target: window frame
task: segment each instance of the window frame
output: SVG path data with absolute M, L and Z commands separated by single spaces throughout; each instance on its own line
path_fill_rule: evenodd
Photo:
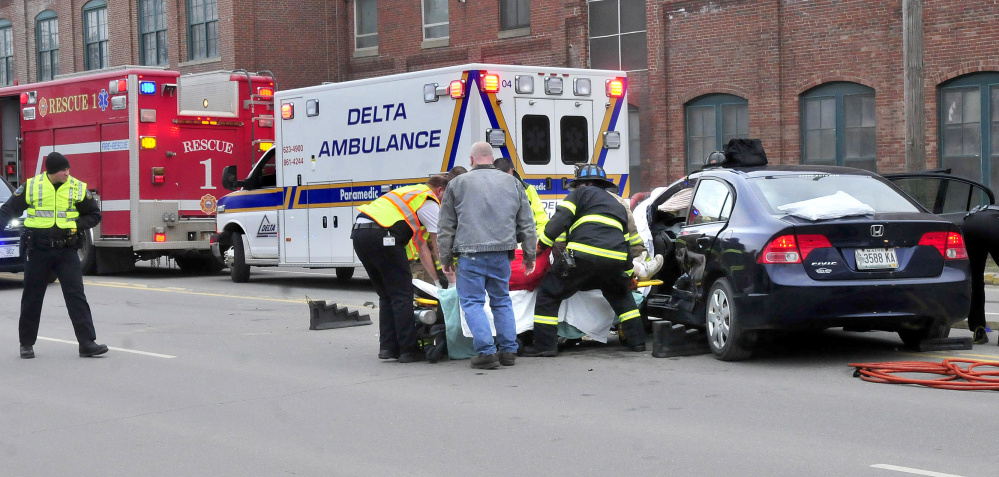
M 424 41 L 431 40 L 438 40 L 449 39 L 450 30 L 449 26 L 450 22 L 448 0 L 421 0 L 422 29 Z M 426 5 L 430 2 L 441 4 L 445 7 L 445 12 L 446 20 L 443 22 L 432 23 L 428 24 L 426 19 L 427 13 Z M 448 33 L 442 36 L 428 37 L 427 32 L 429 28 L 438 27 L 443 25 L 448 27 Z
M 684 148 L 685 166 L 687 173 L 692 172 L 701 168 L 706 157 L 699 158 L 700 164 L 691 163 L 690 140 L 690 130 L 691 110 L 699 108 L 713 108 L 715 130 L 714 135 L 715 141 L 713 151 L 721 151 L 725 145 L 724 122 L 725 117 L 724 112 L 726 106 L 745 106 L 746 114 L 746 133 L 748 137 L 749 123 L 748 109 L 749 103 L 748 99 L 735 95 L 724 93 L 711 93 L 694 99 L 684 105 Z M 737 138 L 740 125 L 737 123 Z
M 506 31 L 530 28 L 531 24 L 530 19 L 530 6 L 531 8 L 530 0 L 499 0 L 499 31 Z M 504 25 L 504 12 L 508 10 L 512 6 L 516 11 L 516 15 L 517 19 L 513 25 Z M 522 7 L 527 9 L 526 18 L 526 23 L 521 23 L 520 20 Z
M 5 19 L 0 19 L 0 85 L 5 86 L 13 85 L 15 77 L 15 72 L 13 62 L 13 43 L 12 22 Z
M 642 14 L 643 22 L 643 29 L 623 31 L 622 20 L 622 1 L 628 0 L 587 0 L 588 36 L 588 43 L 589 53 L 588 62 L 591 68 L 612 69 L 627 71 L 648 71 L 648 25 L 646 15 Z M 617 5 L 616 12 L 617 23 L 615 26 L 615 33 L 592 36 L 591 34 L 594 29 L 592 25 L 593 16 L 591 12 L 592 5 L 596 3 L 609 3 L 613 2 Z M 616 66 L 612 68 L 608 68 L 601 65 L 592 66 L 593 50 L 593 40 L 605 40 L 603 39 L 616 38 L 617 50 L 617 62 Z M 645 45 L 641 67 L 628 69 L 624 63 L 623 52 L 626 49 L 622 46 L 624 37 L 640 34 L 645 38 Z
M 49 81 L 59 74 L 59 39 L 58 16 L 53 10 L 45 10 L 37 14 L 35 20 L 36 59 L 37 59 L 36 75 L 37 81 Z M 44 50 L 42 48 L 42 24 L 55 25 L 55 30 L 54 35 L 49 27 L 49 39 L 50 46 L 54 44 L 54 47 Z M 41 66 L 43 63 L 42 59 L 48 54 L 49 66 L 49 75 L 45 75 Z
M 877 95 L 874 89 L 858 83 L 837 81 L 822 84 L 803 92 L 799 97 L 799 137 L 800 141 L 799 154 L 799 163 L 804 164 L 825 164 L 825 162 L 806 162 L 807 141 L 806 114 L 806 105 L 807 101 L 834 99 L 835 124 L 834 133 L 835 154 L 833 159 L 836 166 L 858 167 L 857 165 L 845 164 L 846 159 L 846 117 L 845 98 L 870 96 L 873 100 L 874 125 L 870 126 L 874 131 L 874 143 L 873 156 L 867 157 L 849 158 L 853 161 L 873 161 L 874 169 L 869 171 L 876 173 L 878 169 L 877 138 Z
M 218 25 L 218 4 L 217 0 L 187 0 L 186 4 L 187 22 L 187 29 L 188 57 L 190 61 L 214 58 L 220 57 L 220 37 Z M 203 21 L 196 23 L 192 22 L 192 13 L 196 8 L 193 3 L 200 2 L 202 9 Z M 203 52 L 193 39 L 196 36 L 195 31 L 203 28 L 204 42 L 204 49 Z M 213 44 L 212 39 L 209 35 L 211 31 L 212 24 L 214 24 L 214 54 L 212 54 L 212 48 Z M 209 8 L 214 4 L 214 8 Z
M 980 144 L 977 152 L 979 159 L 979 177 L 958 176 L 980 182 L 990 188 L 996 187 L 993 182 L 999 183 L 999 143 L 999 132 L 993 133 L 993 127 L 999 128 L 999 108 L 994 108 L 994 103 L 999 102 L 999 72 L 989 71 L 964 75 L 941 83 L 937 89 L 937 105 L 938 113 L 937 132 L 938 146 L 937 155 L 940 168 L 953 168 L 947 162 L 948 157 L 975 157 L 965 154 L 945 156 L 946 144 L 946 121 L 947 109 L 944 104 L 945 93 L 956 90 L 977 88 L 979 95 L 979 124 Z
M 355 51 L 376 51 L 379 43 L 378 38 L 378 4 L 377 0 L 354 0 L 354 47 Z M 361 24 L 358 19 L 361 10 L 360 5 L 363 2 L 370 2 L 374 4 L 374 25 L 375 23 L 374 32 L 362 33 L 359 30 Z M 375 40 L 373 46 L 358 47 L 358 38 L 368 38 L 373 36 Z
M 84 52 L 84 66 L 85 70 L 95 70 L 109 67 L 109 38 L 107 12 L 107 3 L 103 0 L 92 0 L 83 6 L 82 11 L 82 28 Z M 96 16 L 97 26 L 97 39 L 94 41 L 88 38 L 91 27 L 92 16 Z M 91 47 L 96 45 L 97 61 L 98 65 L 94 65 L 91 56 Z
M 138 0 L 138 22 L 140 63 L 146 66 L 169 65 L 169 53 L 167 47 L 167 24 L 165 0 Z M 144 30 L 144 17 L 148 16 L 146 11 L 151 5 L 153 30 L 148 31 Z M 152 38 L 156 58 L 152 62 L 147 56 L 147 38 Z M 162 30 L 156 27 L 162 20 Z

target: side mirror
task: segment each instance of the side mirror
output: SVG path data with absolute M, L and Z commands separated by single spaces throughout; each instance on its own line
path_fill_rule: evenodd
M 234 164 L 224 167 L 221 181 L 222 187 L 228 190 L 233 191 L 237 190 L 241 185 L 237 175 L 237 168 Z

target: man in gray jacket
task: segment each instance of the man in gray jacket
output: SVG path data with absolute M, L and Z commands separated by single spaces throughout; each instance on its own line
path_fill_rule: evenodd
M 510 264 L 519 240 L 522 244 L 525 275 L 534 271 L 537 246 L 535 227 L 531 207 L 523 188 L 516 178 L 495 168 L 493 162 L 492 148 L 488 143 L 478 142 L 471 146 L 471 170 L 451 180 L 442 200 L 438 226 L 438 240 L 442 269 L 448 274 L 454 273 L 457 254 L 457 289 L 460 305 L 465 314 L 466 322 L 473 336 L 473 345 L 478 355 L 472 358 L 471 367 L 479 369 L 493 369 L 501 365 L 513 366 L 517 350 L 516 325 L 509 293 Z M 495 344 L 484 306 L 486 293 L 488 293 L 496 332 Z

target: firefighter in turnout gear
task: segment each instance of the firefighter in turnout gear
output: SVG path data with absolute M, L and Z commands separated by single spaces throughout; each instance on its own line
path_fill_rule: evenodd
M 620 320 L 620 328 L 626 338 L 625 345 L 635 352 L 645 351 L 646 334 L 629 285 L 632 280 L 633 265 L 629 257 L 629 251 L 627 210 L 605 188 L 614 186 L 600 166 L 591 164 L 580 168 L 570 186 L 575 189 L 559 204 L 539 240 L 539 248 L 552 247 L 556 238 L 567 231 L 567 243 L 563 258 L 557 261 L 541 281 L 535 309 L 534 324 L 534 345 L 521 348 L 521 355 L 528 357 L 553 357 L 557 355 L 557 331 L 558 311 L 562 301 L 578 291 L 586 289 L 600 289 Z
M 351 235 L 355 252 L 362 263 L 379 297 L 379 359 L 394 359 L 404 363 L 425 360 L 425 354 L 418 349 L 413 304 L 414 288 L 406 249 L 409 242 L 414 239 L 419 257 L 431 279 L 437 282 L 438 278 L 430 250 L 420 231 L 425 228 L 435 246 L 440 199 L 448 180 L 442 176 L 431 176 L 426 184 L 407 186 L 394 189 L 368 204 L 360 206 Z
M 9 221 L 27 211 L 23 240 L 26 257 L 19 326 L 20 358 L 35 358 L 33 347 L 37 338 L 42 307 L 50 273 L 54 274 L 60 282 L 68 311 L 79 345 L 79 356 L 90 357 L 106 353 L 107 346 L 95 343 L 96 334 L 89 305 L 84 292 L 83 275 L 78 249 L 82 244 L 82 232 L 95 227 L 101 220 L 100 206 L 87 189 L 86 184 L 69 175 L 70 165 L 68 160 L 59 152 L 51 152 L 45 159 L 45 172 L 27 180 L 0 209 L 0 227 L 5 227 Z

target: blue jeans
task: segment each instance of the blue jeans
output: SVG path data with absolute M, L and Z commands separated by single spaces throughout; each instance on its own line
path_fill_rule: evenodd
M 498 348 L 500 352 L 516 352 L 518 348 L 516 341 L 516 324 L 509 292 L 509 281 L 511 274 L 511 265 L 507 251 L 462 254 L 459 258 L 457 268 L 457 288 L 460 305 L 465 314 L 466 322 L 473 336 L 473 345 L 478 355 L 487 355 L 496 353 Z M 496 331 L 495 344 L 484 308 L 486 292 L 488 293 Z

